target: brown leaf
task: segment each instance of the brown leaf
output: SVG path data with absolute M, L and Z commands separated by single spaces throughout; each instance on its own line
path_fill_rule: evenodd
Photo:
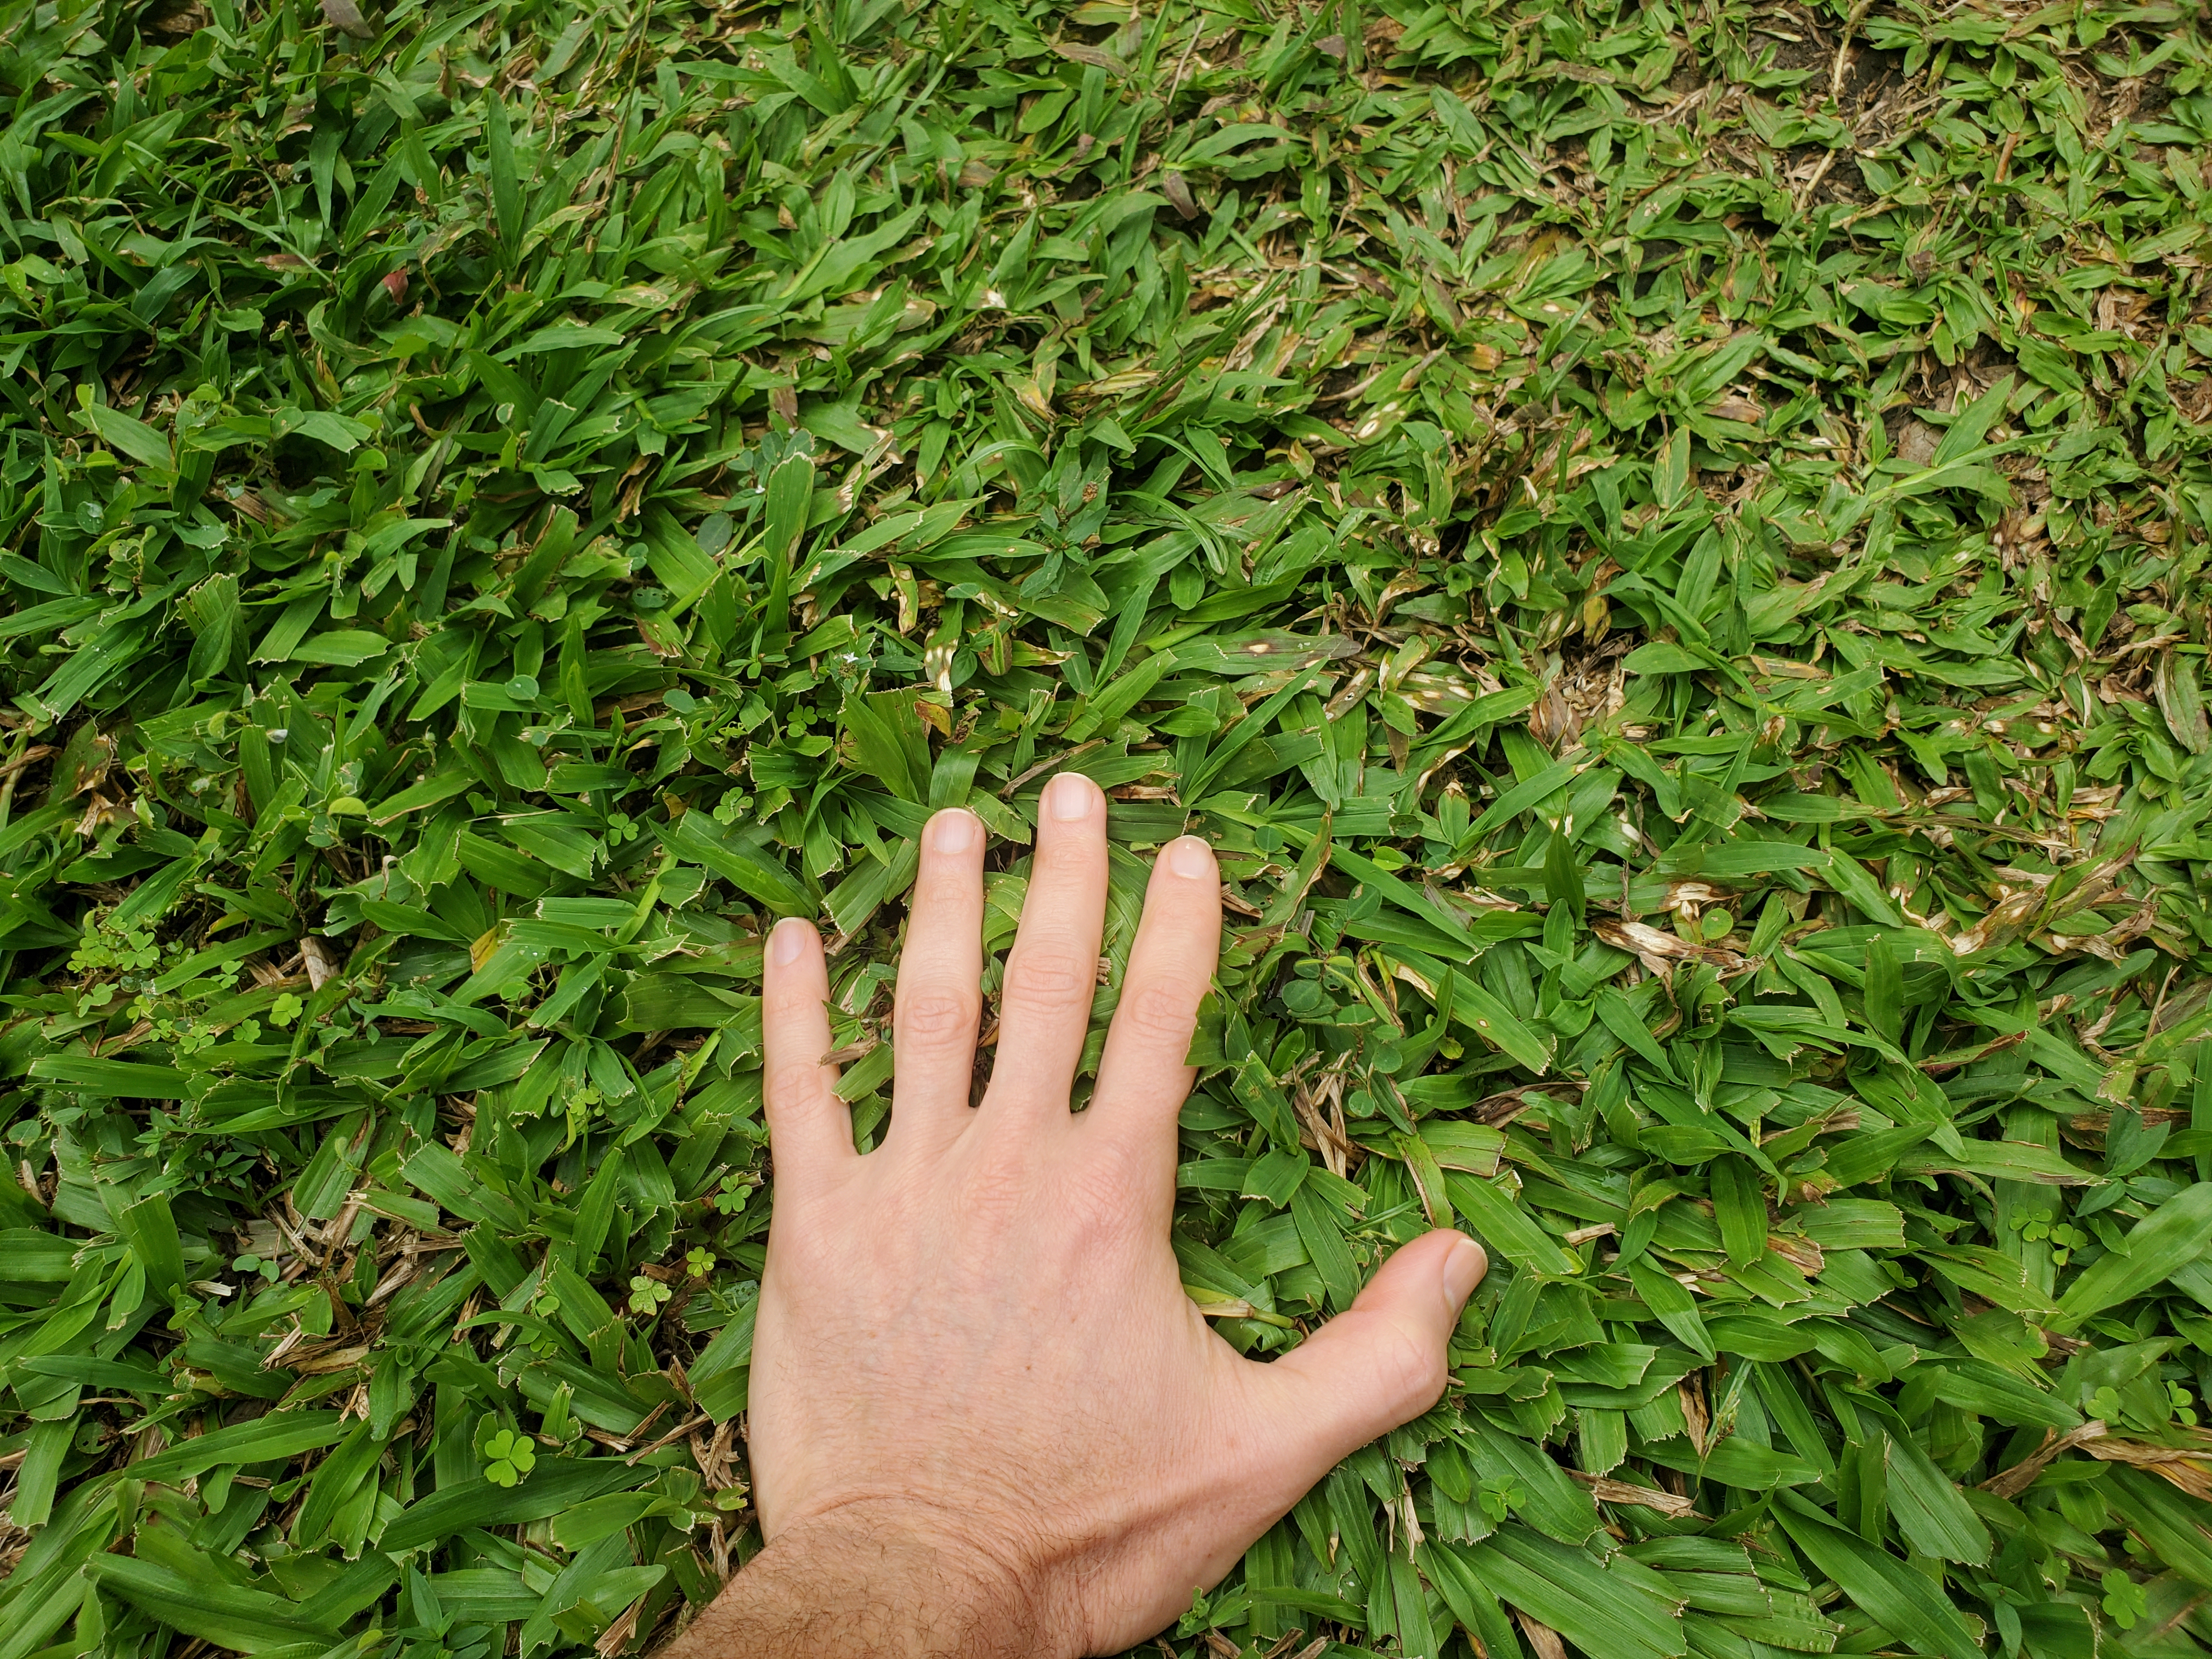
M 1677 1519 L 1696 1515 L 1694 1505 L 1689 1498 L 1610 1477 L 1591 1475 L 1578 1470 L 1568 1469 L 1570 1477 L 1589 1490 L 1594 1498 L 1601 1503 L 1636 1505 L 1653 1509 Z
M 1583 1085 L 1568 1084 L 1551 1086 L 1528 1085 L 1494 1094 L 1480 1101 L 1468 1112 L 1471 1121 L 1484 1126 L 1500 1127 L 1540 1103 L 1553 1103 L 1566 1097 L 1563 1091 L 1569 1088 L 1579 1090 Z M 1400 978 L 1408 977 L 1401 972 Z
M 1098 47 L 1079 43 L 1060 43 L 1054 45 L 1052 50 L 1063 58 L 1091 67 L 1097 67 L 1119 76 L 1127 76 L 1130 68 L 1121 58 Z
M 648 1597 L 641 1595 L 609 1625 L 594 1643 L 594 1651 L 604 1659 L 614 1659 L 629 1644 L 635 1633 L 637 1622 Z
M 1636 955 L 1647 969 L 1662 976 L 1669 974 L 1674 963 L 1690 961 L 1705 963 L 1728 973 L 1741 971 L 1749 965 L 1749 959 L 1739 952 L 1714 945 L 1692 944 L 1674 935 L 1636 921 L 1594 920 L 1591 930 L 1606 944 Z
M 1559 1634 L 1516 1607 L 1515 1615 L 1538 1659 L 1566 1659 L 1565 1646 Z
M 327 21 L 350 36 L 363 40 L 374 38 L 375 32 L 353 0 L 320 0 L 321 9 Z
M 1703 880 L 1675 878 L 1668 881 L 1663 902 L 1669 910 L 1688 909 L 1693 915 L 1698 907 L 1727 902 L 1733 895 Z
M 116 745 L 112 738 L 88 725 L 81 729 L 64 747 L 53 771 L 50 793 L 54 799 L 68 799 L 94 788 L 106 777 L 112 765 Z M 40 745 L 36 753 L 52 754 L 52 747 Z
M 1994 944 L 2003 943 L 2024 931 L 2044 902 L 2044 893 L 2039 889 L 2012 891 L 1981 919 L 1972 929 L 1952 938 L 1950 944 L 1955 956 L 1971 956 Z
M 2182 1491 L 2200 1500 L 2212 1498 L 2212 1448 L 2201 1443 L 2189 1447 L 2167 1447 L 2102 1436 L 2082 1443 L 2081 1449 L 2095 1460 L 2108 1462 L 2122 1462 L 2155 1473 Z
M 1981 1489 L 2008 1500 L 2015 1498 L 2039 1477 L 2044 1468 L 2064 1451 L 2106 1437 L 2108 1427 L 2102 1420 L 2092 1419 L 2062 1437 L 2047 1429 L 2044 1443 L 2018 1463 L 1981 1483 Z
M 1702 1393 L 1692 1380 L 1686 1380 L 1678 1385 L 1678 1395 L 1686 1423 L 1686 1431 L 1692 1448 L 1701 1458 L 1705 1455 L 1708 1443 L 1709 1419 Z
M 1924 468 L 1931 465 L 1942 442 L 1942 432 L 1915 418 L 1905 422 L 1897 435 L 1895 447 L 1898 459 L 1915 467 Z

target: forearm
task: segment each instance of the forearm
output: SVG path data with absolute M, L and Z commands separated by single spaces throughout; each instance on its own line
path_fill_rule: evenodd
M 1031 1599 L 1013 1577 L 978 1553 L 904 1520 L 896 1521 L 854 1507 L 783 1530 L 732 1580 L 710 1607 L 661 1656 L 661 1659 L 1031 1659 L 1055 1650 L 1040 1630 Z

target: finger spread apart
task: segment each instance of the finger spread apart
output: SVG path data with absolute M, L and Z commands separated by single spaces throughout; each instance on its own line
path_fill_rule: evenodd
M 781 1182 L 818 1180 L 838 1162 L 854 1156 L 849 1115 L 835 1093 L 838 1071 L 825 1060 L 833 1048 L 826 1009 L 829 994 L 827 972 L 819 939 L 811 923 L 787 918 L 771 934 L 766 953 L 763 1008 L 763 1101 Z
M 1168 845 L 1154 865 L 1119 1005 L 1102 1058 L 1099 1085 L 1090 1115 L 1109 1133 L 1126 1134 L 1159 1150 L 1171 1181 L 1176 1119 L 1194 1073 L 1186 1062 L 1202 1000 L 1211 984 L 1218 957 L 1222 915 L 1218 870 L 1212 849 L 1197 837 L 1183 837 Z

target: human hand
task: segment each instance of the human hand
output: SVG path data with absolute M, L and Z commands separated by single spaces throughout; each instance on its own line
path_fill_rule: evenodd
M 1182 1288 L 1170 1240 L 1181 1109 L 1194 1077 L 1184 1060 L 1215 964 L 1221 917 L 1217 864 L 1203 841 L 1176 840 L 1157 860 L 1091 1101 L 1080 1115 L 1068 1109 L 1095 990 L 1108 878 L 1105 799 L 1088 778 L 1064 773 L 1042 793 L 1032 874 L 1005 979 L 995 1061 L 980 1107 L 969 1106 L 981 1005 L 983 826 L 965 811 L 940 811 L 927 825 L 895 1001 L 895 1105 L 883 1146 L 859 1157 L 830 1066 L 826 963 L 812 927 L 787 920 L 769 939 L 763 1020 L 776 1197 L 756 1329 L 748 1440 L 765 1548 L 678 1645 L 681 1655 L 1097 1654 L 1125 1649 L 1170 1623 L 1343 1455 L 1433 1405 L 1446 1383 L 1446 1340 L 1486 1263 L 1472 1239 L 1440 1229 L 1400 1249 L 1349 1310 L 1272 1364 L 1245 1360 L 1210 1328 Z

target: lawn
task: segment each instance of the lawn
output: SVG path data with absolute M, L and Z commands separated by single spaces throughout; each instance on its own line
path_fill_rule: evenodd
M 1820 1653 L 2196 1659 L 2212 1638 L 2212 872 L 2205 555 L 2212 517 L 2212 31 L 2188 3 L 1521 0 L 727 5 L 546 0 L 0 0 L 0 1659 L 641 1653 L 757 1549 L 740 1430 L 769 1202 L 757 1000 L 764 928 L 805 915 L 831 938 L 844 1093 L 866 1145 L 890 1109 L 890 980 L 925 813 L 964 802 L 992 828 L 989 991 L 1018 912 L 1037 792 L 1071 765 L 1111 791 L 1110 1014 L 1150 849 L 1190 829 L 1221 849 L 1231 916 L 1184 1129 L 1176 1245 L 1190 1292 L 1241 1350 L 1278 1353 L 1346 1302 L 1393 1243 L 1455 1218 L 1492 1249 L 1442 1406 L 1336 1470 L 1163 1641 L 1176 1656 L 1746 1659 Z

